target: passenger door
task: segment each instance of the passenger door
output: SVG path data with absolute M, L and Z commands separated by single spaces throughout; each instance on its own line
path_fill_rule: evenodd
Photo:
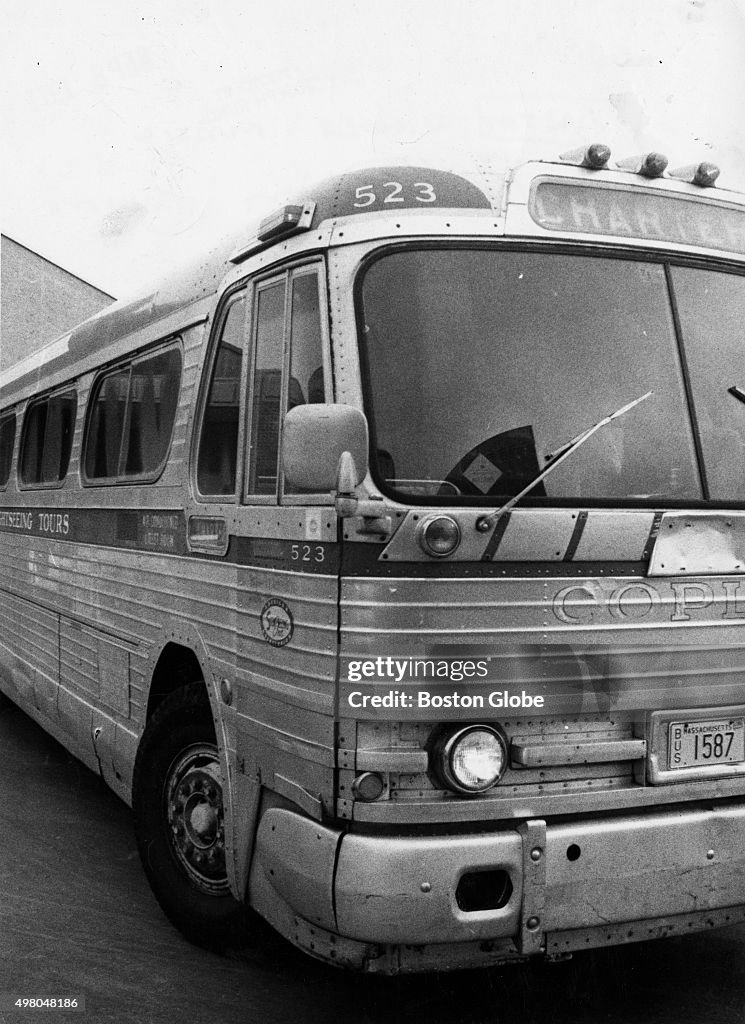
M 227 298 L 218 314 L 216 346 L 207 365 L 194 472 L 195 498 L 189 517 L 190 550 L 203 553 L 204 605 L 200 629 L 209 655 L 213 677 L 230 686 L 230 711 L 221 717 L 223 747 L 236 759 L 225 822 L 235 860 L 228 866 L 239 892 L 245 887 L 260 786 L 268 786 L 317 816 L 333 796 L 338 547 L 335 511 L 331 494 L 289 494 L 283 484 L 280 455 L 283 417 L 291 405 L 332 400 L 324 264 L 318 259 L 249 281 Z
M 324 267 L 320 260 L 290 268 L 255 283 L 252 306 L 250 371 L 242 518 L 245 556 L 240 567 L 239 593 L 246 624 L 240 662 L 246 673 L 243 709 L 253 722 L 262 722 L 260 739 L 247 742 L 247 754 L 261 760 L 262 779 L 270 771 L 274 788 L 312 813 L 320 813 L 320 802 L 333 799 L 334 735 L 338 551 L 336 515 L 330 493 L 291 493 L 282 477 L 281 458 L 282 423 L 287 410 L 297 405 L 331 401 L 331 375 Z

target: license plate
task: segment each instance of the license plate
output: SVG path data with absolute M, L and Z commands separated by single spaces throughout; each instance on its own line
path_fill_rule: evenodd
M 669 728 L 668 767 L 673 769 L 730 764 L 745 761 L 745 718 L 735 718 L 703 721 L 671 722 Z

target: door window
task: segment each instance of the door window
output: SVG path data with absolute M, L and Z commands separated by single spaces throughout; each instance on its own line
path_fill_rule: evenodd
M 279 490 L 281 426 L 286 411 L 302 404 L 321 403 L 326 400 L 327 388 L 323 354 L 325 331 L 320 287 L 321 280 L 317 267 L 298 267 L 257 287 L 254 320 L 254 364 L 251 394 L 247 482 L 246 493 L 257 497 L 277 497 Z

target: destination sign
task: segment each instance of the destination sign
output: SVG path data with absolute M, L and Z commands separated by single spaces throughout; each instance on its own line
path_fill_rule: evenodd
M 555 231 L 615 236 L 645 240 L 656 240 L 745 254 L 745 210 L 722 205 L 711 201 L 608 186 L 590 186 L 571 183 L 543 181 L 534 188 L 529 201 L 529 211 L 532 218 L 542 228 Z
M 0 509 L 0 533 L 15 533 L 38 537 L 45 537 L 82 543 L 94 543 L 112 547 L 121 547 L 175 554 L 185 554 L 185 518 L 182 510 L 143 510 L 127 509 L 111 510 L 84 508 L 19 508 L 8 507 Z

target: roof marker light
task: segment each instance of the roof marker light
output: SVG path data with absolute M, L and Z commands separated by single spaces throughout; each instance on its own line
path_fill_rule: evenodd
M 303 215 L 306 210 L 305 205 L 285 205 L 261 221 L 256 237 L 262 242 L 290 234 L 309 226 L 302 223 Z
M 238 264 L 254 252 L 282 239 L 287 238 L 299 232 L 308 230 L 311 226 L 316 207 L 316 202 L 306 202 L 302 204 L 292 204 L 283 206 L 262 220 L 255 237 L 239 247 L 230 257 L 230 262 Z
M 720 168 L 714 164 L 709 162 L 702 162 L 697 164 L 685 166 L 669 172 L 670 177 L 702 187 L 710 187 L 714 185 L 720 173 Z
M 582 147 L 572 150 L 560 155 L 559 159 L 563 162 L 575 164 L 579 166 L 595 169 L 600 169 L 606 167 L 610 159 L 611 153 L 610 148 L 604 144 L 594 143 L 586 147 Z
M 617 165 L 620 169 L 629 170 L 646 177 L 651 178 L 656 178 L 662 176 L 668 165 L 668 160 L 666 156 L 657 152 L 651 152 L 644 154 L 623 159 L 618 161 Z

